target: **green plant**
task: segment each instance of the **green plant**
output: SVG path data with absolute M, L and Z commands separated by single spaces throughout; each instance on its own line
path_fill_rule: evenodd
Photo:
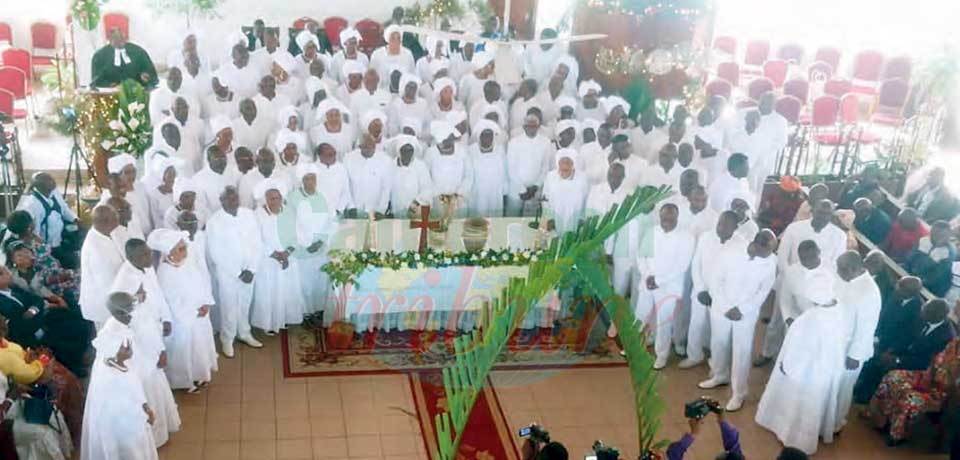
M 181 15 L 185 17 L 189 28 L 192 19 L 207 19 L 219 17 L 218 9 L 223 4 L 225 0 L 149 0 L 148 5 L 156 14 L 172 13 Z
M 72 91 L 75 86 L 73 68 L 65 61 L 59 61 L 58 66 L 45 67 L 40 74 L 40 80 L 46 90 L 51 93 L 58 93 L 62 87 L 65 93 L 68 91 Z
M 107 2 L 107 0 L 74 0 L 69 8 L 72 16 L 83 29 L 90 31 L 95 30 L 100 21 L 102 15 L 101 6 Z
M 85 97 L 78 100 L 76 107 L 80 132 L 88 148 L 101 149 L 110 152 L 130 154 L 137 158 L 141 157 L 152 141 L 152 129 L 147 108 L 149 96 L 144 87 L 134 80 L 126 80 L 121 85 L 116 99 Z
M 646 187 L 635 192 L 604 215 L 587 218 L 576 230 L 555 238 L 535 261 L 531 261 L 527 278 L 513 278 L 499 297 L 491 303 L 492 321 L 481 331 L 454 339 L 455 362 L 442 370 L 448 409 L 436 415 L 435 423 L 439 450 L 433 457 L 442 460 L 458 459 L 458 448 L 473 407 L 493 367 L 496 358 L 528 312 L 531 306 L 573 272 L 591 285 L 596 295 L 604 301 L 620 331 L 627 353 L 635 397 L 635 407 L 640 453 L 644 454 L 663 447 L 665 441 L 657 440 L 664 403 L 658 394 L 656 373 L 653 369 L 653 358 L 646 349 L 646 338 L 626 301 L 614 293 L 606 275 L 605 262 L 596 255 L 601 252 L 604 241 L 642 214 L 652 212 L 655 204 L 670 194 L 669 188 Z

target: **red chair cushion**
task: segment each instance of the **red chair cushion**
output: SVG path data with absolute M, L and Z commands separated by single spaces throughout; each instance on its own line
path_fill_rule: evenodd
M 858 85 L 854 84 L 851 88 L 851 91 L 858 94 L 871 95 L 877 95 L 877 88 L 872 86 Z
M 871 132 L 867 131 L 862 131 L 854 135 L 854 139 L 861 144 L 873 144 L 878 142 L 881 140 L 881 136 Z
M 814 139 L 817 143 L 825 145 L 833 145 L 831 146 L 839 145 L 843 143 L 843 137 L 840 133 L 836 132 L 829 132 L 827 133 L 819 133 L 814 136 Z
M 900 125 L 903 121 L 902 117 L 897 115 L 884 113 L 874 113 L 871 117 L 871 122 L 878 124 L 894 126 Z
M 52 57 L 44 56 L 40 56 L 34 55 L 32 61 L 34 65 L 47 66 L 54 65 L 54 60 Z

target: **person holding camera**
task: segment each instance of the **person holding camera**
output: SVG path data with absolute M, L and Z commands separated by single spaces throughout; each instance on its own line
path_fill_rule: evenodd
M 685 412 L 690 429 L 681 439 L 671 444 L 668 448 L 666 454 L 668 460 L 682 460 L 695 439 L 699 435 L 703 421 L 710 413 L 715 413 L 723 444 L 724 452 L 716 457 L 720 459 L 729 460 L 740 460 L 745 458 L 741 449 L 738 430 L 725 419 L 725 412 L 718 401 L 704 397 L 686 405 Z
M 528 427 L 520 429 L 520 436 L 525 437 L 523 445 L 521 447 L 521 456 L 522 460 L 568 460 L 569 455 L 564 445 L 558 442 L 551 441 L 549 432 L 541 426 L 537 424 L 533 424 Z

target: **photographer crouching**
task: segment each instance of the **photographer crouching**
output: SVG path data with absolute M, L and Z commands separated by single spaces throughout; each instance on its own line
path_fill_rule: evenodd
M 565 446 L 558 442 L 550 441 L 550 433 L 541 426 L 537 424 L 532 424 L 528 427 L 520 428 L 519 436 L 525 438 L 521 450 L 521 456 L 522 460 L 568 460 L 569 456 Z
M 690 447 L 699 433 L 704 419 L 711 413 L 715 414 L 720 431 L 724 450 L 714 458 L 718 460 L 741 460 L 745 459 L 739 440 L 739 432 L 734 426 L 725 420 L 724 416 L 725 412 L 718 401 L 707 397 L 703 397 L 685 405 L 685 416 L 688 420 L 690 430 L 677 441 L 671 444 L 667 450 L 667 460 L 683 460 L 686 452 Z M 784 447 L 775 460 L 808 460 L 807 455 L 798 449 Z

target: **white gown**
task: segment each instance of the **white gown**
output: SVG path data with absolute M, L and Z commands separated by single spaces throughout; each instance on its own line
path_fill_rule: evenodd
M 282 268 L 280 262 L 270 257 L 273 252 L 286 250 L 280 239 L 278 216 L 267 211 L 264 206 L 259 206 L 255 211 L 262 241 L 260 259 L 255 280 L 253 304 L 250 321 L 252 325 L 266 331 L 276 332 L 289 325 L 302 323 L 305 311 L 300 278 L 299 260 L 291 254 L 287 268 Z
M 548 172 L 545 180 L 543 194 L 547 200 L 544 204 L 545 212 L 549 211 L 554 221 L 558 233 L 575 230 L 583 214 L 589 187 L 584 175 L 578 172 L 574 172 L 574 177 L 567 179 L 561 178 L 557 170 Z
M 469 148 L 469 156 L 472 162 L 473 176 L 473 185 L 469 205 L 470 215 L 484 217 L 502 217 L 504 212 L 504 198 L 508 191 L 507 167 L 505 150 L 503 145 L 495 142 L 491 152 L 481 152 L 479 143 L 471 144 Z
M 168 363 L 165 370 L 172 389 L 188 389 L 193 387 L 195 382 L 210 382 L 213 372 L 218 370 L 218 355 L 216 350 L 210 316 L 198 317 L 198 309 L 203 305 L 215 305 L 208 277 L 204 283 L 204 276 L 190 256 L 178 267 L 166 262 L 161 262 L 157 270 L 158 279 L 172 313 L 173 325 L 171 335 L 165 338 L 168 356 Z

